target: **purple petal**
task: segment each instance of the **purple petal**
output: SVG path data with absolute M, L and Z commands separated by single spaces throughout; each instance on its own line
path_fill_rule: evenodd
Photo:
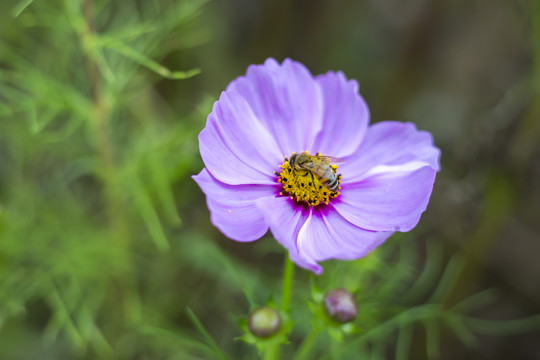
M 205 167 L 198 175 L 192 177 L 197 183 L 205 194 L 207 199 L 207 203 L 211 216 L 211 222 L 215 226 L 224 234 L 231 239 L 244 242 L 257 240 L 267 232 L 268 226 L 263 215 L 256 205 L 257 200 L 267 197 L 273 197 L 278 191 L 275 186 L 259 185 L 229 185 L 221 182 L 212 176 Z
M 434 147 L 430 133 L 416 130 L 413 124 L 394 122 L 382 122 L 369 127 L 364 140 L 354 156 L 349 157 L 339 168 L 343 175 L 342 192 L 333 203 L 338 212 L 348 220 L 356 225 L 366 229 L 380 231 L 407 231 L 413 228 L 418 222 L 421 214 L 426 208 L 433 186 L 436 171 L 439 169 L 439 159 L 440 151 Z
M 344 184 L 339 196 L 332 202 L 336 210 L 345 218 L 354 224 L 366 229 L 380 231 L 408 231 L 415 227 L 419 220 L 422 213 L 426 208 L 433 187 L 436 171 L 427 165 L 415 171 L 391 171 L 378 173 L 360 181 L 350 184 Z
M 273 171 L 277 169 L 282 160 L 280 152 L 274 139 L 255 117 L 249 106 L 241 96 L 226 93 L 222 93 L 221 97 L 214 105 L 213 111 L 208 117 L 207 124 L 199 136 L 199 143 L 201 156 L 209 172 L 220 181 L 231 185 L 244 184 L 271 184 L 275 183 Z
M 248 69 L 246 75 L 235 80 L 228 86 L 227 91 L 243 97 L 251 107 L 255 115 L 276 140 L 281 151 L 280 156 L 289 156 L 293 151 L 298 152 L 306 150 L 312 151 L 314 140 L 322 125 L 322 108 L 323 104 L 321 90 L 309 71 L 300 63 L 287 59 L 281 64 L 270 58 L 262 65 L 251 65 Z
M 395 171 L 414 171 L 424 166 L 428 166 L 435 170 L 439 170 L 439 159 L 440 151 L 433 144 L 431 135 L 427 132 L 417 130 L 413 124 L 390 121 L 386 121 L 371 125 L 368 129 L 362 142 L 355 154 L 345 159 L 345 163 L 340 166 L 338 171 L 343 173 L 343 182 L 355 182 L 377 173 Z
M 334 209 L 332 205 L 327 206 L 319 206 L 313 209 L 308 218 L 300 230 L 298 237 L 298 250 L 305 256 L 316 261 L 322 261 L 330 259 L 350 260 L 360 258 L 366 255 L 383 242 L 393 233 L 391 232 L 378 232 L 366 230 L 356 226 L 345 219 Z
M 308 217 L 310 211 L 307 207 L 285 197 L 277 197 L 273 198 L 266 198 L 258 200 L 258 206 L 260 210 L 264 215 L 266 220 L 275 239 L 288 250 L 291 260 L 299 266 L 312 271 L 317 274 L 322 273 L 322 267 L 312 259 L 306 257 L 298 250 L 297 243 L 298 233 Z
M 323 154 L 338 157 L 344 157 L 354 152 L 361 143 L 367 128 L 369 121 L 369 111 L 367 106 L 363 99 L 358 92 L 358 84 L 355 80 L 348 81 L 342 72 L 330 72 L 316 78 L 322 90 L 324 102 L 323 130 L 318 135 L 314 147 Z

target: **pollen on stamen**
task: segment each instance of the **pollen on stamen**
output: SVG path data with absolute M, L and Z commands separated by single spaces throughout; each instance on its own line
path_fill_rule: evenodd
M 328 205 L 331 200 L 339 195 L 339 191 L 332 191 L 337 189 L 341 189 L 340 185 L 342 176 L 337 173 L 337 165 L 328 163 L 328 157 L 324 156 L 319 152 L 315 155 L 311 155 L 306 151 L 297 155 L 293 152 L 291 157 L 285 157 L 284 163 L 280 165 L 281 171 L 274 172 L 278 177 L 277 182 L 282 184 L 283 188 L 279 194 L 282 196 L 287 196 L 292 200 L 299 202 L 305 202 L 310 206 L 314 207 L 322 203 Z M 290 164 L 291 159 L 297 159 L 293 168 Z M 301 164 L 297 161 L 302 157 Z M 330 184 L 333 190 L 329 189 Z

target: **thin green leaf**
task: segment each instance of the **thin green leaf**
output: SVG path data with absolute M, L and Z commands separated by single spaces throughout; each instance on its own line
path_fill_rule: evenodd
M 176 344 L 182 348 L 190 348 L 195 350 L 204 352 L 206 355 L 210 355 L 214 354 L 214 350 L 207 345 L 198 340 L 189 337 L 179 333 L 175 332 L 162 328 L 148 325 L 144 325 L 139 328 L 140 332 L 146 336 L 150 335 L 161 341 L 166 340 L 164 341 L 170 342 Z
M 455 315 L 450 315 L 445 317 L 445 321 L 450 328 L 454 333 L 463 343 L 469 347 L 473 347 L 476 343 L 477 340 L 475 336 L 468 327 L 467 327 L 462 318 Z
M 371 347 L 371 349 L 370 360 L 385 360 L 386 356 L 385 357 L 386 347 L 386 339 L 380 339 L 380 340 L 373 343 Z
M 110 38 L 106 41 L 99 42 L 101 45 L 110 49 L 120 54 L 158 74 L 165 78 L 172 79 L 187 79 L 201 73 L 200 69 L 196 68 L 185 71 L 173 71 L 163 66 L 122 42 L 115 39 Z
M 440 271 L 443 255 L 443 249 L 439 242 L 431 241 L 426 244 L 427 250 L 426 261 L 422 272 L 416 281 L 403 297 L 401 298 L 400 302 L 404 304 L 410 304 L 420 300 L 424 296 L 426 295 L 436 281 Z
M 440 280 L 438 285 L 430 299 L 429 298 L 428 303 L 438 302 L 443 301 L 446 296 L 448 295 L 455 285 L 464 264 L 463 259 L 459 255 L 455 255 L 450 259 Z
M 186 312 L 188 316 L 194 325 L 201 334 L 208 345 L 214 350 L 214 354 L 220 359 L 225 360 L 229 359 L 225 354 L 219 347 L 212 337 L 205 328 L 190 308 L 186 308 Z
M 148 164 L 150 172 L 150 179 L 157 193 L 159 199 L 164 209 L 166 214 L 170 221 L 177 225 L 181 225 L 181 219 L 176 208 L 174 196 L 168 180 L 164 163 L 158 152 L 150 157 Z
M 96 325 L 92 316 L 89 312 L 84 303 L 77 317 L 77 323 L 80 330 L 82 336 L 89 341 L 93 349 L 102 357 L 109 358 L 114 355 L 114 351 L 112 347 L 105 338 L 103 334 L 97 325 Z
M 230 283 L 232 288 L 241 289 L 248 300 L 250 304 L 260 305 L 260 301 L 254 296 L 268 290 L 260 284 L 260 274 L 248 267 L 238 260 L 235 261 L 214 242 L 201 237 L 194 233 L 185 235 L 192 240 L 183 244 L 183 250 L 193 255 L 186 259 L 198 271 L 205 272 L 219 279 L 223 282 Z
M 477 319 L 469 317 L 464 317 L 464 322 L 473 330 L 482 334 L 495 335 L 500 335 L 498 336 L 507 335 L 518 334 L 540 329 L 540 314 L 522 319 L 499 321 Z
M 423 321 L 426 333 L 426 350 L 428 359 L 438 359 L 440 356 L 440 333 L 438 323 L 433 319 L 427 319 Z
M 409 359 L 410 347 L 411 345 L 413 332 L 412 331 L 412 326 L 408 325 L 400 325 L 398 336 L 396 348 L 396 360 L 405 360 Z
M 388 274 L 377 291 L 377 297 L 382 298 L 390 298 L 395 297 L 399 294 L 403 293 L 405 288 L 410 284 L 412 278 L 417 276 L 415 268 L 411 265 L 416 263 L 417 253 L 416 249 L 411 246 L 402 242 L 399 247 L 399 259 L 397 264 L 391 268 L 393 269 L 386 274 Z
M 454 306 L 450 310 L 453 312 L 462 313 L 466 312 L 470 312 L 484 307 L 492 303 L 496 300 L 496 291 L 493 289 L 487 289 L 471 296 L 460 302 Z
M 392 318 L 365 332 L 357 337 L 356 342 L 362 342 L 371 341 L 387 336 L 397 328 L 406 325 L 414 323 L 414 322 L 436 317 L 441 315 L 442 311 L 438 305 L 428 304 L 405 310 Z
M 132 186 L 131 191 L 134 201 L 145 223 L 156 246 L 159 250 L 164 251 L 169 249 L 169 244 L 158 215 L 144 186 L 138 176 L 136 174 L 132 176 L 131 181 Z
M 59 293 L 55 286 L 51 284 L 51 290 L 48 296 L 48 300 L 51 307 L 54 311 L 53 318 L 50 322 L 45 332 L 48 336 L 50 340 L 54 340 L 59 331 L 64 330 L 71 339 L 73 343 L 77 348 L 82 349 L 86 348 L 86 342 L 79 331 L 72 319 L 69 311 L 64 300 Z
M 29 6 L 35 1 L 33 0 L 22 0 L 13 8 L 12 12 L 12 16 L 15 18 L 16 18 Z
M 127 26 L 114 30 L 107 32 L 106 36 L 101 37 L 101 45 L 103 46 L 107 39 L 112 39 L 124 41 L 128 41 L 136 39 L 144 35 L 150 34 L 158 31 L 161 28 L 158 24 L 147 21 L 148 22 L 142 22 Z

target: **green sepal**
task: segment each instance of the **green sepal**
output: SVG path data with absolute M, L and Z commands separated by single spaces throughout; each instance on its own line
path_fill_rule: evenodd
M 321 305 L 324 298 L 324 293 L 317 287 L 315 283 L 315 278 L 313 274 L 311 277 L 310 275 L 310 286 L 312 298 L 315 303 L 321 303 Z
M 240 336 L 233 339 L 238 340 L 255 346 L 260 354 L 264 353 L 268 348 L 283 344 L 289 344 L 288 336 L 293 327 L 293 323 L 285 312 L 279 311 L 281 319 L 281 327 L 277 333 L 265 338 L 256 336 L 251 333 L 248 327 L 248 321 L 247 317 L 239 318 L 237 323 L 244 333 Z M 268 306 L 272 306 L 272 301 L 274 300 L 269 299 Z
M 277 309 L 277 307 L 274 298 L 274 292 L 272 291 L 269 295 L 268 300 L 267 298 L 266 304 L 267 306 L 272 307 Z M 281 313 L 280 314 L 281 316 Z
M 330 337 L 339 342 L 343 342 L 345 337 L 349 335 L 361 332 L 359 328 L 352 322 L 344 324 L 337 322 L 328 316 L 324 308 L 324 304 L 323 304 L 325 293 L 320 290 L 316 285 L 313 276 L 310 279 L 310 284 L 312 300 L 307 302 L 308 307 L 312 314 L 312 325 L 314 330 L 318 331 L 322 331 L 326 330 Z

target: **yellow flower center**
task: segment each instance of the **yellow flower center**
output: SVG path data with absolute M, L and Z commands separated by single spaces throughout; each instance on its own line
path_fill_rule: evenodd
M 337 197 L 339 194 L 341 179 L 341 174 L 337 174 L 337 165 L 332 163 L 333 158 L 322 155 L 319 152 L 315 155 L 310 155 L 307 151 L 299 154 L 293 153 L 290 158 L 286 157 L 282 165 L 280 165 L 281 171 L 275 173 L 278 177 L 277 181 L 283 184 L 283 189 L 280 195 L 287 196 L 299 202 L 305 202 L 311 206 L 316 206 L 320 203 L 324 203 L 328 205 L 330 199 Z

